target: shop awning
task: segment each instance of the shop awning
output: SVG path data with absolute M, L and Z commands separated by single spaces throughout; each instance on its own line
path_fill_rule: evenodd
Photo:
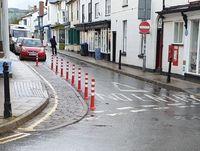
M 75 25 L 76 29 L 81 30 L 88 30 L 97 29 L 106 28 L 110 28 L 111 26 L 111 21 L 109 20 L 103 20 L 105 21 L 100 21 L 88 23 L 79 24 Z
M 163 10 L 159 12 L 155 12 L 158 13 L 160 15 L 170 14 L 175 13 L 184 12 L 188 12 L 193 11 L 200 10 L 200 2 L 195 2 L 197 3 L 192 3 L 184 5 L 179 5 L 175 6 L 167 7 Z

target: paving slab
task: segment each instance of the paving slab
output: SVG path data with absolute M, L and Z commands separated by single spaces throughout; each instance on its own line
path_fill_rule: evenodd
M 3 118 L 4 106 L 4 83 L 3 78 L 0 78 L 0 133 L 3 133 L 18 127 L 38 114 L 48 105 L 49 98 L 48 93 L 46 89 L 46 87 L 42 80 L 24 63 L 19 61 L 16 57 L 11 54 L 11 58 L 10 56 L 9 60 L 12 61 L 12 78 L 10 78 L 10 92 L 12 111 L 12 118 L 5 119 Z

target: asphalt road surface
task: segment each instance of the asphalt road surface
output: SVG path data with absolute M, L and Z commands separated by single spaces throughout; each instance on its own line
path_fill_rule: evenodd
M 96 111 L 87 113 L 89 114 L 80 122 L 66 127 L 63 127 L 49 131 L 45 131 L 39 130 L 35 132 L 24 132 L 25 137 L 0 145 L 0 151 L 84 151 L 196 151 L 200 150 L 200 146 L 199 142 L 200 138 L 200 100 L 181 92 L 171 91 L 132 78 L 98 67 L 93 66 L 77 60 L 61 55 L 58 56 L 64 58 L 64 62 L 69 61 L 71 65 L 75 63 L 76 67 L 82 67 L 82 74 L 84 75 L 85 71 L 89 73 L 89 78 L 94 77 L 96 81 Z M 52 120 L 48 120 L 40 123 L 39 127 L 47 128 L 53 124 L 60 124 L 53 117 Z M 47 68 L 41 72 L 49 71 L 50 61 L 50 56 L 48 61 L 42 65 Z M 65 92 L 61 92 L 58 97 L 62 98 Z M 63 113 L 64 109 L 58 109 L 57 112 Z M 34 63 L 29 62 L 27 63 L 33 66 Z M 55 116 L 63 116 L 63 114 L 58 114 Z M 55 75 L 59 80 L 61 77 Z M 55 86 L 56 82 L 57 81 L 52 82 Z M 48 75 L 45 76 L 48 80 Z M 17 130 L 15 134 L 19 133 Z

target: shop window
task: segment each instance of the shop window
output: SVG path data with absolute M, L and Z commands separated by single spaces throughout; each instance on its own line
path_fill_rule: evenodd
M 183 22 L 175 22 L 174 25 L 174 43 L 177 44 L 182 44 L 183 42 Z

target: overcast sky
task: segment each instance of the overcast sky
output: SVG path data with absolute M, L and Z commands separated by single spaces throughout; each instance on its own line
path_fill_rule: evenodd
M 37 5 L 38 5 L 40 0 L 8 0 L 8 7 L 10 8 L 14 8 L 27 9 L 30 4 L 30 6 Z

